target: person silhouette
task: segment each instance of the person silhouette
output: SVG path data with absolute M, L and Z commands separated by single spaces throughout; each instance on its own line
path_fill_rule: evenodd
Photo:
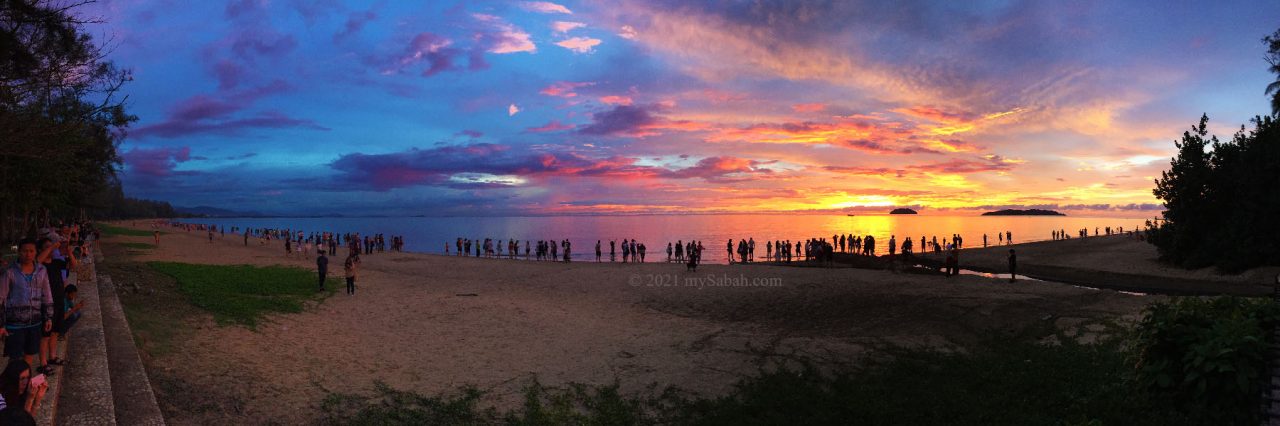
M 1016 258 L 1016 254 L 1014 249 L 1009 249 L 1008 263 L 1010 275 L 1010 281 L 1011 283 L 1016 281 L 1016 265 L 1017 263 Z

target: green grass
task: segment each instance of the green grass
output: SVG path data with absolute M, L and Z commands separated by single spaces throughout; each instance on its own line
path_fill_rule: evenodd
M 952 425 L 1188 425 L 1171 407 L 1160 405 L 1128 380 L 1130 368 L 1118 339 L 1098 344 L 1043 345 L 1026 339 L 982 343 L 966 353 L 894 348 L 888 356 L 865 366 L 824 373 L 806 363 L 764 371 L 740 381 L 728 395 L 711 398 L 695 396 L 672 386 L 656 392 L 656 385 L 637 395 L 620 395 L 617 384 L 606 386 L 570 385 L 560 389 L 533 383 L 526 386 L 524 406 L 504 413 L 478 409 L 483 394 L 469 387 L 455 393 L 430 396 L 398 391 L 378 383 L 372 396 L 332 393 L 322 405 L 326 424 L 377 425 L 412 424 L 500 424 L 515 425 L 592 424 L 755 425 L 792 424 L 819 425 L 875 424 Z
M 154 231 L 138 230 L 114 226 L 103 223 L 98 223 L 94 225 L 100 230 L 103 235 L 108 236 L 152 236 Z
M 129 242 L 131 243 L 121 243 L 120 246 L 130 249 L 149 250 L 155 248 L 155 244 L 141 243 L 135 243 Z
M 328 281 L 326 292 L 317 292 L 314 272 L 300 268 L 279 266 L 259 267 L 247 265 L 202 265 L 167 262 L 147 262 L 149 268 L 173 278 L 179 291 L 188 297 L 191 304 L 211 313 L 219 324 L 231 324 L 255 327 L 264 316 L 273 313 L 300 313 L 307 301 L 320 300 L 333 293 L 338 284 L 336 278 Z

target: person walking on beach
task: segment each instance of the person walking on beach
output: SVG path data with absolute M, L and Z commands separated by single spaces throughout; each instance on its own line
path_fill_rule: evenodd
M 667 257 L 667 263 L 672 262 L 673 248 L 672 243 L 668 241 L 668 245 L 666 249 Z
M 734 257 L 733 253 L 734 251 L 733 240 L 729 239 L 727 242 L 727 253 L 728 261 L 731 265 L 734 261 Z
M 353 253 L 347 257 L 344 263 L 344 270 L 347 286 L 347 295 L 354 295 L 355 291 L 355 286 L 359 265 L 360 264 L 359 255 Z
M 1008 263 L 1010 275 L 1010 281 L 1011 283 L 1016 281 L 1016 254 L 1014 249 L 1009 249 Z
M 595 246 L 595 255 L 597 263 L 601 262 L 602 252 L 601 241 L 597 239 L 597 242 Z
M 326 279 L 328 263 L 329 260 L 326 254 L 323 250 L 318 252 L 318 256 L 316 260 L 318 275 L 318 290 L 323 292 Z M 446 245 L 446 251 L 448 246 Z
M 1005 235 L 1005 239 L 1007 244 L 1012 244 L 1012 238 L 1011 233 L 1010 231 L 1006 231 Z

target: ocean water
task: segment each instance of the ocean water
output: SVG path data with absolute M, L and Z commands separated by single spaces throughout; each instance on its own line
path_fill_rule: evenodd
M 576 260 L 594 260 L 594 245 L 599 239 L 607 261 L 609 240 L 634 239 L 647 246 L 646 261 L 665 261 L 667 243 L 678 241 L 701 241 L 705 249 L 704 262 L 724 263 L 727 258 L 726 241 L 753 238 L 756 242 L 755 258 L 764 259 L 767 241 L 788 240 L 799 242 L 809 238 L 831 238 L 833 234 L 873 235 L 877 242 L 877 252 L 885 254 L 890 236 L 896 236 L 899 244 L 908 236 L 917 241 L 922 235 L 931 240 L 936 235 L 940 243 L 954 233 L 963 236 L 965 247 L 981 247 L 983 234 L 988 234 L 988 244 L 998 244 L 996 232 L 1011 232 L 1015 243 L 1049 240 L 1053 230 L 1064 230 L 1074 238 L 1078 229 L 1087 228 L 1091 236 L 1095 228 L 1120 227 L 1129 230 L 1142 227 L 1144 219 L 1059 216 L 963 216 L 885 215 L 848 216 L 840 215 L 664 215 L 521 217 L 385 217 L 303 218 L 205 218 L 183 219 L 187 223 L 213 224 L 226 227 L 291 229 L 308 233 L 326 231 L 342 233 L 355 232 L 365 235 L 378 234 L 404 236 L 406 251 L 443 254 L 448 243 L 450 254 L 454 254 L 454 240 L 459 237 L 482 241 L 485 237 L 497 240 L 519 239 L 522 253 L 526 242 L 570 239 L 572 246 L 571 256 Z

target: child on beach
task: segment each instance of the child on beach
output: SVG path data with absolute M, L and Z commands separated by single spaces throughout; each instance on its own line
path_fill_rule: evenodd
M 83 302 L 77 302 L 78 290 L 77 286 L 73 284 L 67 286 L 65 290 L 66 295 L 64 303 L 65 309 L 64 319 L 59 330 L 59 336 L 64 337 L 69 330 L 81 316 L 81 310 L 83 307 Z
M 344 269 L 347 285 L 347 295 L 354 295 L 355 289 L 355 282 L 360 261 L 358 255 L 359 254 L 350 254 L 344 262 Z

